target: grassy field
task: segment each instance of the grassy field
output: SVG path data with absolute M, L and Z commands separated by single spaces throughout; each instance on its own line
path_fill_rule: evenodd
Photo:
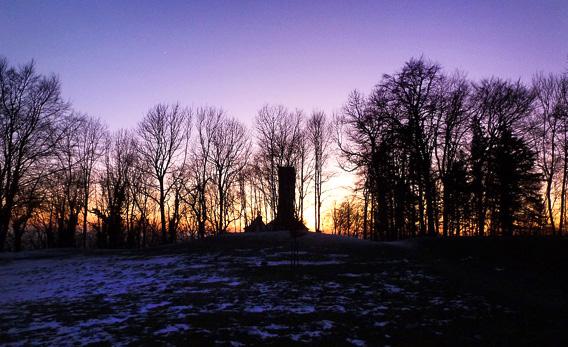
M 27 252 L 18 256 L 5 254 L 0 259 L 0 342 L 4 345 L 134 345 L 147 344 L 195 345 L 214 344 L 238 346 L 247 345 L 288 345 L 301 344 L 373 346 L 538 345 L 566 345 L 567 272 L 567 240 L 535 239 L 494 240 L 490 239 L 425 239 L 388 243 L 376 243 L 311 233 L 300 239 L 300 266 L 293 270 L 290 266 L 290 243 L 287 233 L 272 232 L 230 235 L 189 243 L 137 251 L 90 251 L 62 250 Z

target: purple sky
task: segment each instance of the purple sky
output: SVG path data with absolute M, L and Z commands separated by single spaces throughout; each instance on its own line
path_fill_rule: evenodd
M 474 79 L 491 75 L 528 80 L 535 71 L 558 72 L 568 69 L 568 1 L 415 1 L 364 2 L 272 1 L 183 2 L 163 1 L 22 1 L 0 0 L 0 55 L 6 56 L 12 64 L 24 63 L 34 58 L 41 73 L 54 72 L 60 76 L 64 94 L 78 110 L 104 118 L 112 128 L 134 127 L 149 107 L 159 102 L 180 102 L 187 105 L 221 106 L 231 114 L 250 124 L 258 108 L 267 102 L 310 110 L 316 108 L 330 112 L 339 109 L 352 89 L 370 90 L 383 73 L 395 72 L 408 58 L 423 54 L 451 70 L 458 68 L 467 72 Z

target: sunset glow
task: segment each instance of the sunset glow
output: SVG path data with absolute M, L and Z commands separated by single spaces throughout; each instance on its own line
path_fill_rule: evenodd
M 568 0 L 0 0 L 0 346 L 568 346 L 568 79 Z

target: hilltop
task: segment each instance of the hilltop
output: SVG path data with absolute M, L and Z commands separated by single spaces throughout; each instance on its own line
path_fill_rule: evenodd
M 52 345 L 73 344 L 106 344 L 111 345 L 160 343 L 187 344 L 217 343 L 223 345 L 278 344 L 313 343 L 327 345 L 405 345 L 555 344 L 564 339 L 562 328 L 566 315 L 565 280 L 559 280 L 558 272 L 566 263 L 565 240 L 481 240 L 475 239 L 443 240 L 427 239 L 382 243 L 311 233 L 300 239 L 300 266 L 292 272 L 290 265 L 290 241 L 286 232 L 267 232 L 226 235 L 187 243 L 136 251 L 128 250 L 82 252 L 77 250 L 32 251 L 16 256 L 3 254 L 0 267 L 0 341 L 7 345 L 38 344 Z M 542 290 L 548 304 L 532 295 Z M 557 266 L 543 270 L 553 256 Z M 507 243 L 507 255 L 500 252 L 501 243 Z M 542 258 L 547 254 L 541 265 L 535 258 Z

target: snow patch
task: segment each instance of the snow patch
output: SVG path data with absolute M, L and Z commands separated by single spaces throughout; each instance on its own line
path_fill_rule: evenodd
M 404 290 L 401 288 L 391 284 L 386 284 L 386 282 L 383 286 L 385 290 L 389 293 L 394 294 L 400 293 Z
M 248 307 L 244 309 L 245 312 L 250 313 L 262 313 L 266 311 L 268 311 L 272 308 L 268 305 L 257 305 L 249 307 Z
M 334 324 L 334 322 L 329 320 L 324 320 L 319 323 L 322 325 L 323 330 L 329 330 L 333 328 Z
M 167 301 L 163 301 L 158 303 L 153 304 L 153 303 L 142 306 L 139 310 L 140 313 L 146 313 L 157 308 L 163 307 L 171 304 L 171 302 Z
M 355 339 L 347 338 L 347 342 L 348 342 L 355 346 L 362 347 L 366 346 L 366 342 L 362 340 L 358 339 Z
M 273 334 L 266 331 L 262 330 L 255 326 L 252 326 L 248 331 L 249 334 L 252 335 L 258 336 L 262 339 L 265 340 L 263 339 L 278 337 L 278 335 L 277 334 Z
M 190 329 L 190 326 L 187 324 L 176 324 L 164 328 L 154 332 L 154 335 L 163 335 L 177 332 L 181 331 L 185 331 Z

